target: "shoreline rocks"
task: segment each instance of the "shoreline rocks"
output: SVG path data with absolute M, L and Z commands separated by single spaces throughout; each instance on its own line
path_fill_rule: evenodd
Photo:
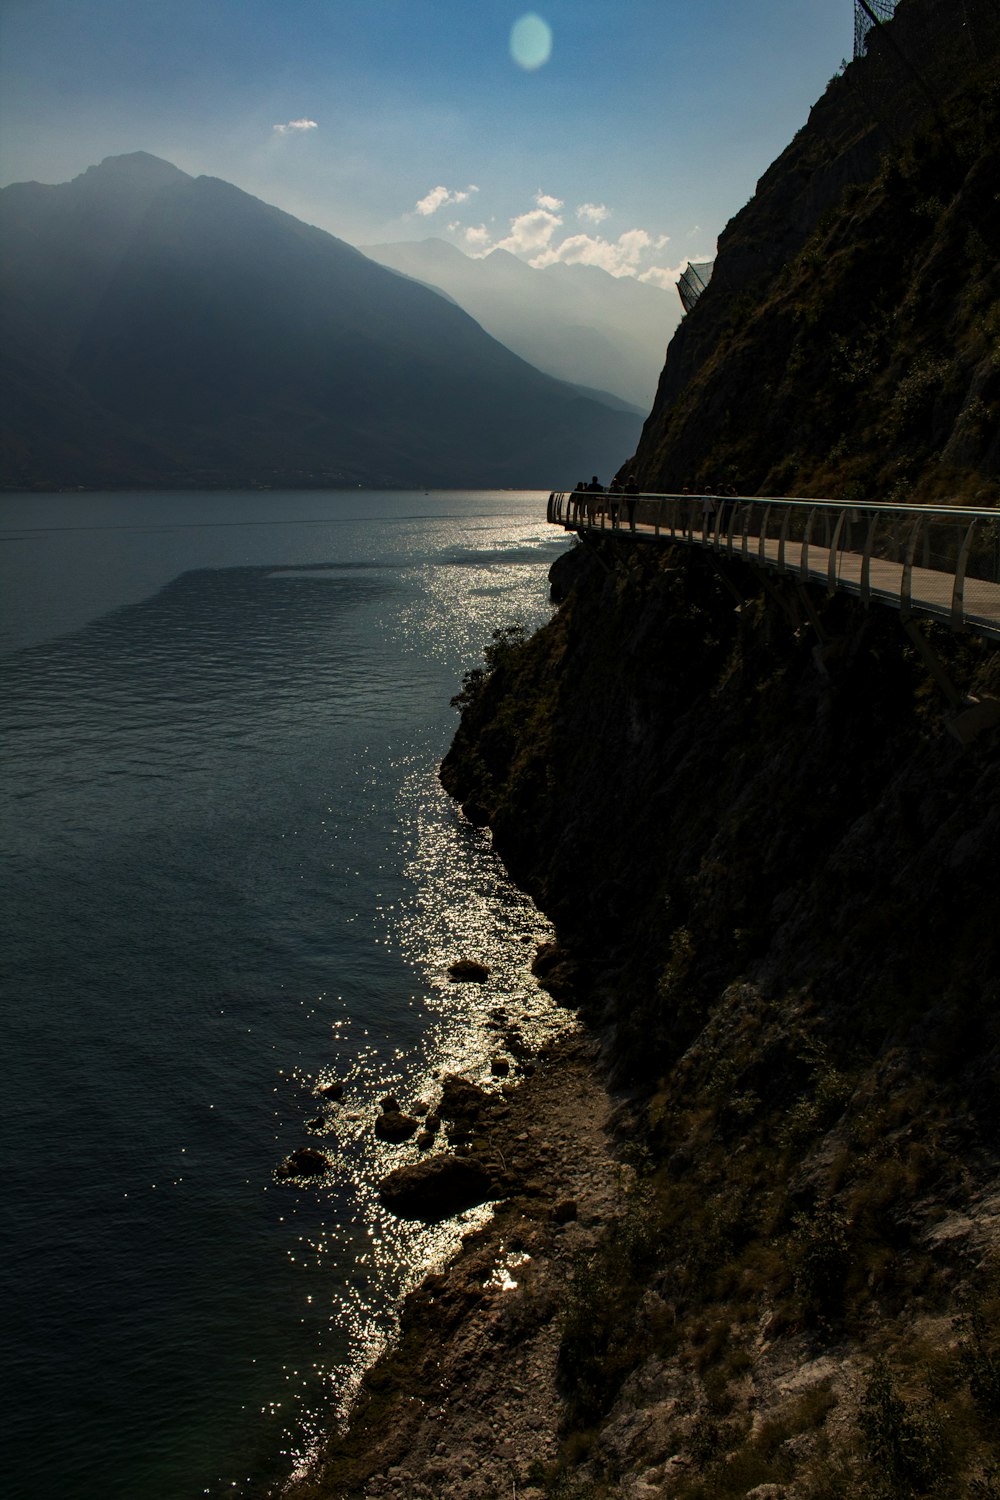
M 275 1171 L 275 1175 L 282 1179 L 312 1177 L 324 1175 L 332 1166 L 330 1159 L 326 1154 L 313 1147 L 303 1147 L 294 1151 L 279 1164 Z
M 448 969 L 449 978 L 454 982 L 470 982 L 483 983 L 489 976 L 489 967 L 476 959 L 462 958 L 452 963 Z
M 388 1143 L 400 1143 L 410 1139 L 416 1134 L 419 1127 L 419 1121 L 396 1108 L 382 1113 L 376 1119 L 374 1129 L 377 1138 Z
M 382 1179 L 379 1185 L 379 1198 L 387 1208 L 401 1218 L 435 1222 L 498 1197 L 497 1184 L 489 1171 L 472 1157 L 453 1153 L 438 1153 L 423 1160 L 399 1167 Z

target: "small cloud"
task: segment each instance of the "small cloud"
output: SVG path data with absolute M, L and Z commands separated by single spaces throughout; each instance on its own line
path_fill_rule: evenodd
M 318 122 L 305 118 L 301 118 L 283 123 L 273 125 L 273 130 L 281 135 L 291 132 L 302 132 L 318 128 Z
M 473 226 L 464 226 L 455 218 L 447 226 L 472 258 L 483 258 L 496 248 L 516 255 L 539 270 L 558 263 L 599 267 L 617 278 L 630 277 L 658 287 L 674 285 L 683 266 L 674 269 L 655 264 L 671 237 L 666 234 L 654 235 L 644 229 L 633 228 L 612 239 L 582 231 L 562 238 L 564 201 L 539 189 L 534 195 L 535 208 L 511 218 L 506 234 L 494 228 L 492 220 Z M 602 203 L 584 203 L 575 210 L 577 218 L 596 224 L 611 216 L 611 211 Z M 418 207 L 419 212 L 432 212 L 445 201 L 458 201 L 445 187 L 437 187 Z
M 491 242 L 492 235 L 484 223 L 477 226 L 470 226 L 464 229 L 463 238 L 471 253 L 483 255 L 492 247 Z
M 547 250 L 555 232 L 562 224 L 562 218 L 544 207 L 517 216 L 511 222 L 510 233 L 496 246 L 516 254 Z M 554 252 L 548 251 L 552 258 L 559 258 Z
M 688 263 L 686 259 L 679 266 L 672 268 L 658 267 L 654 266 L 641 273 L 637 278 L 639 282 L 666 289 L 676 286 L 681 272 Z
M 569 236 L 557 246 L 547 245 L 530 263 L 538 269 L 555 263 L 576 264 L 596 266 L 617 277 L 637 275 L 639 264 L 644 254 L 653 247 L 654 241 L 644 229 L 633 229 L 624 233 L 615 241 L 583 234 Z
M 423 198 L 416 203 L 415 208 L 416 212 L 423 216 L 429 216 L 443 206 L 462 203 L 468 200 L 471 194 L 479 191 L 478 186 L 470 184 L 466 190 L 450 190 L 442 185 L 436 186 Z

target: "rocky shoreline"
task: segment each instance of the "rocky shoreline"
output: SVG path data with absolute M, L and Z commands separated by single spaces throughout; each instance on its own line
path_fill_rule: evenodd
M 619 1215 L 634 1178 L 610 1129 L 616 1110 L 599 1067 L 597 1043 L 578 1028 L 540 1053 L 530 1078 L 492 1090 L 445 1079 L 440 1112 L 449 1122 L 450 1151 L 426 1159 L 477 1163 L 480 1171 L 494 1174 L 495 1210 L 487 1225 L 470 1233 L 449 1266 L 427 1278 L 404 1304 L 399 1337 L 391 1350 L 367 1373 L 347 1431 L 332 1438 L 309 1477 L 286 1490 L 289 1499 L 486 1500 L 493 1496 L 541 1497 L 534 1483 L 557 1458 L 564 1406 L 557 1375 L 565 1288 L 596 1249 L 605 1226 Z

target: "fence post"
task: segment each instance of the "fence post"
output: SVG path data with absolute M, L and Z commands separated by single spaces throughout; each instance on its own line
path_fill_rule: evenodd
M 951 612 L 951 628 L 957 632 L 965 628 L 964 604 L 964 590 L 967 564 L 976 525 L 976 518 L 972 518 L 961 545 L 956 563 Z
M 838 551 L 842 529 L 847 513 L 846 509 L 840 512 L 829 548 L 827 579 L 828 583 L 828 590 L 832 592 L 836 591 L 838 572 Z
M 918 517 L 914 523 L 906 549 L 900 586 L 900 610 L 905 614 L 910 613 L 912 600 L 912 571 L 914 558 L 923 523 L 923 517 Z
M 878 512 L 872 511 L 862 558 L 860 589 L 860 595 L 861 601 L 865 607 L 869 606 L 871 597 L 870 580 L 870 566 L 875 534 L 878 521 Z
M 791 505 L 784 505 L 778 552 L 778 572 L 783 574 L 786 570 L 786 546 L 793 512 Z
M 767 560 L 766 551 L 766 547 L 767 531 L 771 509 L 771 504 L 765 506 L 761 522 L 758 543 L 758 558 L 761 565 L 765 565 Z
M 799 574 L 802 581 L 807 581 L 809 576 L 809 548 L 814 520 L 818 508 L 812 507 L 807 518 L 806 527 L 801 547 Z

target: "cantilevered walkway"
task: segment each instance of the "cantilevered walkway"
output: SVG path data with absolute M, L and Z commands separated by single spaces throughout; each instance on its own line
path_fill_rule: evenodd
M 865 604 L 880 601 L 907 616 L 925 616 L 1000 641 L 1000 510 L 952 506 L 904 506 L 876 503 L 855 504 L 819 499 L 642 494 L 638 496 L 576 491 L 550 495 L 547 520 L 583 535 L 612 532 L 626 541 L 686 545 L 741 559 L 757 567 L 853 594 Z

